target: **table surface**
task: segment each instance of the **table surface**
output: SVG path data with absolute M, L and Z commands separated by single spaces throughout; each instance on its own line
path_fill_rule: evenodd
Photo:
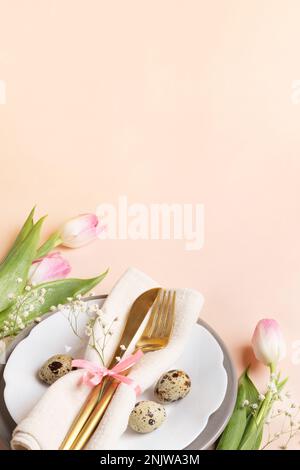
M 12 0 L 1 4 L 0 33 L 0 160 L 1 164 L 0 187 L 2 224 L 0 254 L 4 254 L 28 211 L 37 202 L 37 214 L 49 214 L 43 234 L 44 238 L 67 218 L 81 212 L 94 212 L 102 202 L 117 204 L 119 196 L 125 195 L 129 203 L 203 203 L 205 208 L 205 236 L 203 249 L 187 252 L 184 240 L 124 240 L 98 241 L 80 250 L 64 250 L 75 276 L 93 276 L 110 266 L 110 273 L 96 292 L 107 292 L 128 266 L 137 266 L 165 286 L 188 286 L 200 290 L 206 299 L 202 317 L 222 335 L 239 372 L 252 362 L 252 374 L 264 392 L 267 381 L 266 368 L 256 363 L 251 352 L 250 341 L 256 322 L 265 316 L 278 319 L 287 339 L 288 353 L 281 367 L 290 378 L 288 387 L 296 401 L 300 401 L 299 363 L 300 325 L 300 224 L 298 215 L 300 210 L 300 135 L 299 131 L 300 113 L 297 85 L 300 75 L 298 56 L 300 4 L 298 0 L 241 2 L 237 0 L 180 2 L 171 0 L 146 2 L 135 0 L 112 2 L 93 0 L 87 3 L 69 0 L 48 2 Z M 299 448 L 298 440 L 290 444 L 292 448 Z

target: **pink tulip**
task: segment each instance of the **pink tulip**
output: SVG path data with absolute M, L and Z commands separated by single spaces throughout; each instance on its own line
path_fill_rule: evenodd
M 279 361 L 286 355 L 286 345 L 282 333 L 278 324 L 275 320 L 271 319 L 261 319 L 258 323 L 255 329 L 252 339 L 252 344 L 253 348 L 256 358 L 264 364 L 268 366 L 276 366 Z
M 61 244 L 67 247 L 72 248 L 78 248 L 96 239 L 100 232 L 104 230 L 104 227 L 100 225 L 98 217 L 94 214 L 82 214 L 67 221 L 61 228 L 60 233 Z
M 71 268 L 67 260 L 62 257 L 59 252 L 54 252 L 42 258 L 35 260 L 32 265 L 29 272 L 29 280 L 35 284 L 39 284 L 43 282 L 65 278 L 70 272 Z

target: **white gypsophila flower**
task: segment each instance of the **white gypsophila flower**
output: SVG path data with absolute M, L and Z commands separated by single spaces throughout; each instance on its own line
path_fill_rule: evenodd
M 93 312 L 97 312 L 100 311 L 99 306 L 97 304 L 93 304 L 95 305 L 90 306 L 90 310 Z
M 11 300 L 14 298 L 14 294 L 13 293 L 9 293 L 7 296 L 8 299 Z
M 127 348 L 126 347 L 123 343 L 121 346 L 120 344 L 120 348 L 122 351 L 126 351 Z
M 19 276 L 16 280 L 17 283 L 19 284 L 23 282 L 23 279 L 20 277 Z
M 249 404 L 250 404 L 248 400 L 244 400 L 242 406 L 245 407 L 249 406 Z
M 121 358 L 118 356 L 116 356 L 116 361 L 119 362 L 121 361 Z
M 261 401 L 265 400 L 265 395 L 264 395 L 260 393 L 258 397 L 258 400 Z
M 251 407 L 254 411 L 255 410 L 258 408 L 258 404 L 254 403 L 252 405 L 251 403 Z
M 95 323 L 95 319 L 93 318 L 92 318 L 88 320 L 87 324 L 88 326 L 93 327 Z
M 86 326 L 85 330 L 85 334 L 88 336 L 91 336 L 92 334 L 92 328 L 90 326 Z
M 31 286 L 30 285 L 26 285 L 25 287 L 25 291 L 29 292 L 30 290 L 31 292 Z
M 99 305 L 93 305 L 92 310 L 92 312 L 96 314 L 99 317 L 103 316 L 104 314 L 103 310 L 100 307 L 99 309 Z
M 79 300 L 83 297 L 82 296 L 81 294 L 77 294 L 76 297 L 77 300 Z
M 73 300 L 73 297 L 67 297 L 67 301 L 70 302 Z
M 274 382 L 270 382 L 268 385 L 268 390 L 269 390 L 274 393 L 278 392 L 277 391 L 277 388 L 275 383 Z
M 57 310 L 57 307 L 55 306 L 51 306 L 50 308 L 50 312 L 51 311 L 53 312 Z

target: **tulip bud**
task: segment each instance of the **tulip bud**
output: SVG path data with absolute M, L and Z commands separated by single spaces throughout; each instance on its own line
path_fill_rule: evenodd
M 277 363 L 286 356 L 286 345 L 282 333 L 278 324 L 275 320 L 271 319 L 264 319 L 259 321 L 255 329 L 252 339 L 252 344 L 255 356 L 260 361 L 264 364 L 268 366 L 272 366 L 276 367 Z
M 59 252 L 55 252 L 48 255 L 40 259 L 35 260 L 32 265 L 29 272 L 29 280 L 35 284 L 39 284 L 48 281 L 56 280 L 64 278 L 71 272 L 71 268 L 67 260 L 62 257 Z
M 62 227 L 59 233 L 61 242 L 65 246 L 71 248 L 77 248 L 82 246 L 96 239 L 99 234 L 105 227 L 100 226 L 98 217 L 94 214 L 84 214 L 73 218 L 67 221 Z

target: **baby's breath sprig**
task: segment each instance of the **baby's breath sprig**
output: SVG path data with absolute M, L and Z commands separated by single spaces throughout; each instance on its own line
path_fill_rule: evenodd
M 108 321 L 104 313 L 97 304 L 90 305 L 88 302 L 82 301 L 80 296 L 78 296 L 74 299 L 70 299 L 70 302 L 64 306 L 64 313 L 68 320 L 74 334 L 82 341 L 86 341 L 86 337 L 89 337 L 89 347 L 95 350 L 97 353 L 103 366 L 105 365 L 105 349 L 113 333 L 114 326 L 117 321 L 117 316 L 110 321 Z M 85 314 L 87 318 L 85 329 L 85 334 L 81 337 L 79 330 L 79 325 L 78 320 L 80 315 Z M 97 329 L 97 337 L 95 333 Z
M 262 448 L 262 450 L 266 449 L 276 442 L 279 450 L 287 450 L 291 442 L 295 437 L 300 435 L 300 406 L 292 400 L 290 392 L 286 392 L 284 395 L 280 394 L 276 397 L 277 401 L 281 403 L 279 408 L 274 405 L 268 418 L 265 423 L 267 427 L 267 434 L 266 441 Z M 272 431 L 273 426 L 276 426 L 276 432 Z
M 15 298 L 15 302 L 11 308 L 7 318 L 4 320 L 0 330 L 0 339 L 9 336 L 15 336 L 19 331 L 24 329 L 32 320 L 37 314 L 41 306 L 45 301 L 45 295 L 48 291 L 44 288 L 37 290 L 32 290 L 32 284 L 27 284 L 24 289 L 24 295 L 19 295 Z M 19 284 L 19 278 L 15 281 Z

